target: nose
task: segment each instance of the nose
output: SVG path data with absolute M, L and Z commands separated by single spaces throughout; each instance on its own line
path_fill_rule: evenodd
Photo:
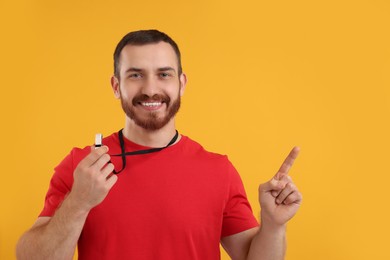
M 145 80 L 141 90 L 142 94 L 146 95 L 150 97 L 152 97 L 156 94 L 158 94 L 158 81 L 153 77 L 147 77 Z

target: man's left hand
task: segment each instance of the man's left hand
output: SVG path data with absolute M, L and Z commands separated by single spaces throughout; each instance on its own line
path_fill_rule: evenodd
M 299 153 L 299 147 L 294 147 L 285 160 L 279 170 L 271 180 L 259 186 L 259 199 L 261 210 L 261 219 L 262 225 L 281 226 L 285 225 L 296 213 L 300 206 L 302 201 L 302 196 L 293 182 L 291 177 L 288 175 L 289 171 L 293 164 Z

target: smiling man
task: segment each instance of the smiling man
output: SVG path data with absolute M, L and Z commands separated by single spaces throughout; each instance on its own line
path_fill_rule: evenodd
M 22 236 L 17 246 L 17 259 L 72 259 L 77 245 L 79 259 L 168 259 L 200 259 L 220 259 L 220 242 L 232 259 L 283 259 L 285 252 L 285 238 L 286 224 L 296 213 L 303 198 L 289 176 L 288 172 L 299 152 L 298 147 L 292 150 L 277 173 L 266 183 L 259 186 L 259 200 L 261 208 L 261 228 L 254 217 L 239 175 L 227 157 L 204 150 L 201 145 L 176 131 L 175 119 L 187 81 L 182 69 L 179 48 L 169 36 L 156 30 L 130 32 L 119 43 L 114 53 L 114 74 L 110 80 L 115 97 L 119 99 L 126 116 L 124 129 L 103 139 L 103 146 L 96 149 L 92 147 L 74 148 L 56 168 L 47 193 L 44 207 L 33 227 Z

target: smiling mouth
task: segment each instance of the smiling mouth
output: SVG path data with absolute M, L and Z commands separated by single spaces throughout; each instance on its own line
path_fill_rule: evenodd
M 140 102 L 142 106 L 149 107 L 158 107 L 162 105 L 162 102 Z
M 162 107 L 165 102 L 161 101 L 151 101 L 147 102 L 143 101 L 144 102 L 139 102 L 140 107 L 147 111 L 151 111 L 149 112 L 155 111 L 159 111 Z
M 144 95 L 140 94 L 142 95 L 138 95 L 133 98 L 132 103 L 134 106 L 138 106 L 149 111 L 153 111 L 158 110 L 164 106 L 164 103 L 168 108 L 169 102 L 170 104 L 170 100 L 169 96 L 156 94 L 150 97 L 151 96 Z

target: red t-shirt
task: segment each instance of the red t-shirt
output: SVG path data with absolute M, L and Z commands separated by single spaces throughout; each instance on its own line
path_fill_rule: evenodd
M 212 259 L 220 259 L 219 243 L 221 238 L 258 226 L 249 204 L 239 175 L 226 156 L 208 152 L 197 143 L 183 135 L 179 142 L 159 152 L 126 157 L 127 163 L 125 170 L 118 175 L 118 180 L 102 203 L 91 210 L 88 216 L 79 240 L 78 247 L 79 259 L 133 259 L 140 260 L 163 259 L 172 260 L 197 259 L 201 260 Z M 71 189 L 73 181 L 73 172 L 78 163 L 90 152 L 90 146 L 83 149 L 74 148 L 71 152 L 55 169 L 45 201 L 45 205 L 40 216 L 52 216 L 66 195 Z M 109 154 L 120 154 L 118 134 L 116 133 L 103 139 L 103 144 L 110 148 Z M 125 139 L 126 151 L 149 149 Z M 118 171 L 122 167 L 121 157 L 112 157 L 112 161 Z

